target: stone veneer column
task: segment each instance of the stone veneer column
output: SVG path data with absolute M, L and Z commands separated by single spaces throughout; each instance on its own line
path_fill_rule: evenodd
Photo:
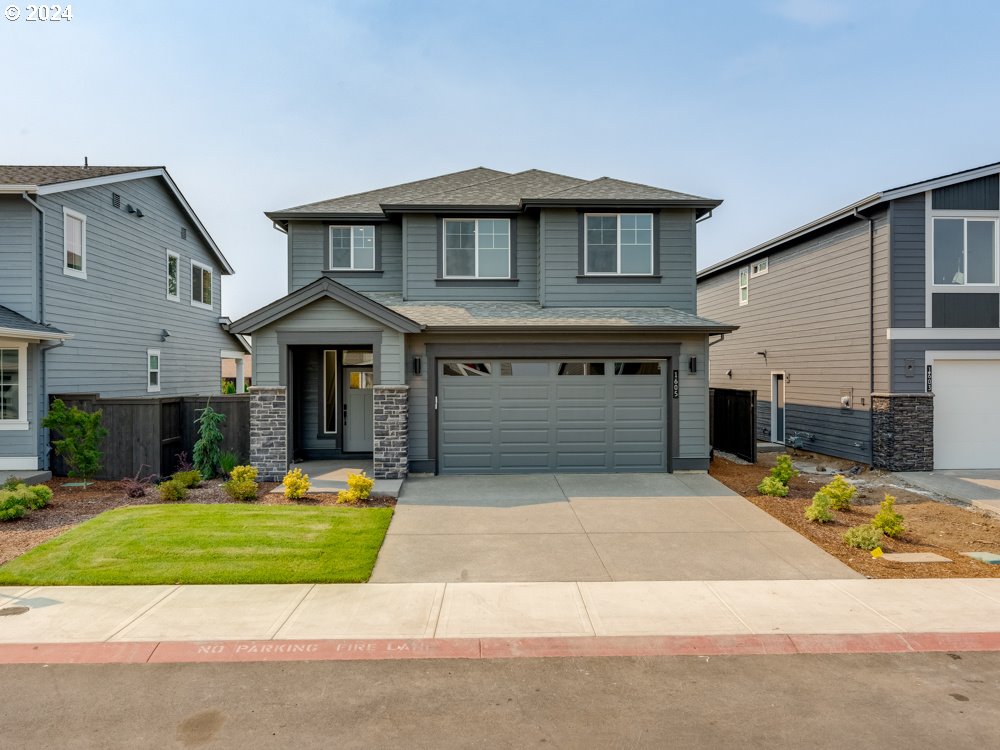
M 373 439 L 373 474 L 376 479 L 398 479 L 407 477 L 408 468 L 408 385 L 376 385 L 373 390 L 374 414 Z
M 283 386 L 251 386 L 249 390 L 250 396 L 250 464 L 258 469 L 258 480 L 263 481 L 280 481 L 287 471 L 287 389 Z
M 904 394 L 900 393 L 873 393 L 871 404 L 873 426 L 873 466 L 894 471 L 929 471 L 933 469 L 933 393 Z

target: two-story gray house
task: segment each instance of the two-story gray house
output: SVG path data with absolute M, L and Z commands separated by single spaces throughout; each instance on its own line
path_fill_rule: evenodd
M 1000 468 L 1000 260 L 998 242 L 1000 215 L 1000 164 L 993 164 L 877 193 L 701 271 L 698 276 L 698 313 L 738 323 L 741 328 L 712 349 L 711 385 L 716 388 L 754 389 L 758 392 L 757 436 L 894 470 Z
M 278 229 L 288 234 L 288 295 L 232 324 L 231 331 L 254 336 L 251 458 L 267 477 L 279 476 L 291 460 L 371 455 L 377 477 L 399 477 L 412 472 L 483 473 L 550 471 L 663 471 L 707 469 L 708 460 L 706 359 L 708 335 L 731 331 L 733 327 L 695 316 L 696 226 L 720 201 L 608 178 L 587 180 L 536 170 L 512 174 L 480 168 L 267 213 Z
M 228 332 L 221 311 L 221 277 L 234 271 L 165 169 L 161 167 L 0 166 L 0 471 L 47 469 L 49 456 L 47 432 L 39 427 L 52 395 L 85 393 L 108 397 L 220 394 L 222 359 L 242 360 L 248 349 L 245 340 Z

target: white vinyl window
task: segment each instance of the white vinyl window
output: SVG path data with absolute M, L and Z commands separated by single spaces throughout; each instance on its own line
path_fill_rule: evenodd
M 585 275 L 653 275 L 653 214 L 588 214 L 585 218 Z
M 70 209 L 64 207 L 64 260 L 63 271 L 65 275 L 86 279 L 86 216 Z
M 997 285 L 997 260 L 998 220 L 991 218 L 969 218 L 949 216 L 933 218 L 932 242 L 933 272 L 933 284 L 947 286 Z
M 739 306 L 747 305 L 749 300 L 749 286 L 750 268 L 742 268 L 739 272 Z
M 204 265 L 192 260 L 191 263 L 192 274 L 191 287 L 191 305 L 212 308 L 212 269 L 208 266 Z
M 375 229 L 373 225 L 365 226 L 331 226 L 329 230 L 330 245 L 329 260 L 329 270 L 375 270 Z
M 764 275 L 768 272 L 768 258 L 762 258 L 751 264 L 750 271 L 750 278 L 754 277 Z
M 506 219 L 449 219 L 443 221 L 443 277 L 448 278 L 509 279 L 511 275 L 510 260 L 510 221 Z
M 179 290 L 179 278 L 180 258 L 178 254 L 171 251 L 167 251 L 166 256 L 166 299 L 173 301 L 179 301 L 180 297 Z
M 161 391 L 161 383 L 160 379 L 161 371 L 160 350 L 156 349 L 147 349 L 147 392 L 153 393 Z
M 27 344 L 19 342 L 4 343 L 0 340 L 0 430 L 27 430 L 29 426 L 27 415 Z

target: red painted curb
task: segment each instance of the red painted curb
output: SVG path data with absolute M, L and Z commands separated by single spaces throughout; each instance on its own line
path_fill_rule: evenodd
M 287 661 L 340 661 L 417 659 L 495 659 L 573 657 L 710 656 L 800 654 L 847 654 L 1000 651 L 1000 633 L 941 633 L 891 634 L 790 634 L 698 636 L 655 636 L 411 639 L 363 639 L 102 643 L 0 644 L 0 664 L 106 664 L 256 662 Z

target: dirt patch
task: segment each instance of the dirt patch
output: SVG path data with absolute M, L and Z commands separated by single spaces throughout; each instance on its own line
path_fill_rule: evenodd
M 66 487 L 66 483 L 74 481 L 63 477 L 50 480 L 46 484 L 53 492 L 53 498 L 45 508 L 33 511 L 18 520 L 0 523 L 0 565 L 40 544 L 101 513 L 115 508 L 156 504 L 162 503 L 155 486 L 149 488 L 145 497 L 128 498 L 122 482 L 97 480 L 87 487 Z M 336 494 L 316 493 L 295 501 L 286 499 L 283 495 L 271 492 L 278 483 L 260 483 L 257 503 L 269 505 L 336 505 Z M 224 492 L 221 480 L 211 480 L 202 483 L 199 487 L 190 489 L 183 502 L 199 504 L 238 504 Z M 357 505 L 340 507 L 394 507 L 396 499 L 377 496 Z
M 833 478 L 835 470 L 848 471 L 852 464 L 824 458 L 821 465 L 828 470 L 822 473 L 805 472 L 789 482 L 789 494 L 785 499 L 758 495 L 756 487 L 769 470 L 767 465 L 740 465 L 716 456 L 709 471 L 712 476 L 768 513 L 842 561 L 854 570 L 872 578 L 911 578 L 1000 577 L 1000 565 L 992 565 L 962 556 L 965 551 L 985 551 L 1000 553 L 1000 518 L 977 509 L 934 501 L 923 495 L 894 486 L 878 472 L 862 470 L 850 478 L 857 484 L 859 490 L 850 512 L 834 512 L 835 520 L 824 525 L 806 521 L 803 515 L 816 491 Z M 884 552 L 932 552 L 953 559 L 952 563 L 900 563 L 872 557 L 869 552 L 853 549 L 844 544 L 842 537 L 847 528 L 870 522 L 886 492 L 897 498 L 896 510 L 904 516 L 905 534 L 900 540 L 886 538 L 882 548 Z M 774 464 L 774 453 L 760 457 L 768 464 Z M 811 468 L 818 466 L 807 459 L 800 463 Z

